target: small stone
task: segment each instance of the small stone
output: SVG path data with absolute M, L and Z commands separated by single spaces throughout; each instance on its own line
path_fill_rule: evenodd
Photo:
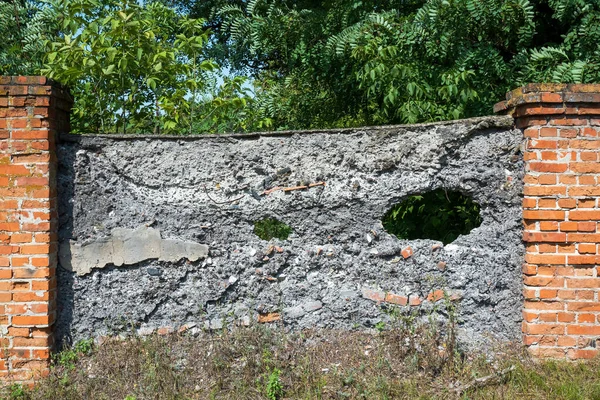
M 228 281 L 230 285 L 235 284 L 238 280 L 239 279 L 235 276 L 230 276 L 228 280 Z
M 147 268 L 147 273 L 151 276 L 160 276 L 162 272 L 161 271 L 159 268 L 158 268 L 151 267 Z
M 437 269 L 440 271 L 445 271 L 447 263 L 443 261 L 439 261 L 437 265 Z
M 282 252 L 284 251 L 282 247 L 276 246 L 274 248 L 276 252 L 280 253 L 284 253 Z
M 172 327 L 160 327 L 159 329 L 158 327 L 157 334 L 160 335 L 166 335 L 171 333 L 175 331 L 174 330 Z
M 322 305 L 321 301 L 312 301 L 303 305 L 303 308 L 308 312 L 312 312 L 321 309 L 323 305 Z

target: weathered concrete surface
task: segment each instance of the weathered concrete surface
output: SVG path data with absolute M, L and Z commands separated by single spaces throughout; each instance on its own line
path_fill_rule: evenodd
M 90 250 L 106 241 L 116 229 L 135 229 L 144 225 L 160 230 L 163 239 L 207 244 L 210 249 L 208 258 L 192 262 L 174 256 L 146 259 L 126 268 L 113 265 L 80 276 L 59 267 L 59 315 L 57 330 L 59 337 L 76 339 L 138 328 L 146 332 L 154 327 L 190 324 L 215 328 L 238 321 L 256 320 L 257 313 L 279 312 L 288 328 L 331 327 L 339 328 L 370 327 L 391 317 L 381 310 L 391 305 L 366 299 L 362 293 L 392 293 L 424 301 L 420 307 L 426 314 L 436 303 L 424 300 L 432 290 L 443 289 L 457 297 L 462 341 L 482 343 L 488 334 L 505 340 L 519 337 L 521 317 L 521 268 L 523 249 L 521 238 L 521 131 L 512 128 L 512 118 L 495 117 L 438 124 L 319 132 L 304 132 L 210 138 L 114 138 L 96 137 L 64 138 L 59 146 L 60 238 Z M 432 240 L 399 240 L 385 232 L 380 221 L 387 210 L 405 196 L 444 187 L 471 195 L 481 207 L 482 225 L 446 247 Z M 272 216 L 290 225 L 294 231 L 288 240 L 265 242 L 253 234 L 253 221 Z M 262 193 L 271 188 L 303 185 L 322 181 L 327 185 L 301 190 Z M 415 253 L 406 259 L 400 253 L 409 245 Z M 168 252 L 184 254 L 185 250 L 173 245 Z
M 159 230 L 143 225 L 135 229 L 113 228 L 110 237 L 102 237 L 95 241 L 83 244 L 70 240 L 62 240 L 59 251 L 59 262 L 62 267 L 79 275 L 89 274 L 94 269 L 103 268 L 110 264 L 119 267 L 125 265 L 133 265 L 146 260 L 156 259 L 160 261 L 175 262 L 185 258 L 190 261 L 195 261 L 208 255 L 208 245 L 193 242 L 170 239 L 162 239 Z

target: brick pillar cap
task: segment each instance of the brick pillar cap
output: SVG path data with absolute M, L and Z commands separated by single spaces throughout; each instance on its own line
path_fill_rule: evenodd
M 506 100 L 498 103 L 494 105 L 494 113 L 502 113 L 514 108 L 519 105 L 537 103 L 548 103 L 552 104 L 561 103 L 600 103 L 600 84 L 566 84 L 544 83 L 531 83 L 511 91 L 506 94 Z

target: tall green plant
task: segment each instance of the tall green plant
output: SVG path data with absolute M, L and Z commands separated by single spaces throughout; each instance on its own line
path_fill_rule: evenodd
M 217 31 L 218 40 L 209 47 L 235 69 L 253 75 L 258 87 L 255 105 L 280 128 L 303 128 L 443 120 L 491 114 L 494 103 L 503 97 L 506 91 L 526 82 L 600 82 L 600 0 L 327 0 L 254 0 L 245 2 L 238 0 L 178 0 L 186 8 L 203 14 Z
M 158 3 L 142 5 L 133 0 L 116 1 L 76 0 L 61 1 L 55 0 L 52 5 L 62 14 L 61 27 L 63 33 L 60 38 L 47 42 L 48 51 L 42 73 L 70 86 L 76 100 L 73 125 L 76 132 L 111 132 L 130 133 L 135 132 L 176 133 L 192 126 L 192 122 L 196 116 L 192 105 L 196 100 L 198 92 L 204 89 L 205 73 L 215 68 L 214 62 L 202 58 L 202 49 L 207 43 L 210 34 L 202 28 L 202 21 L 180 16 L 172 9 Z
M 0 75 L 33 75 L 39 73 L 45 51 L 44 41 L 55 37 L 58 32 L 58 15 L 55 9 L 40 1 L 24 0 L 2 0 L 0 4 L 0 52 Z

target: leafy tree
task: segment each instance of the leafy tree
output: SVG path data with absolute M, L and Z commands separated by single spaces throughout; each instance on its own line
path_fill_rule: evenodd
M 172 9 L 158 3 L 142 5 L 133 0 L 118 1 L 73 0 L 69 1 L 54 1 L 53 6 L 60 12 L 62 36 L 47 44 L 49 48 L 42 73 L 70 86 L 77 101 L 74 108 L 74 130 L 82 132 L 144 132 L 148 131 L 174 133 L 183 130 L 190 131 L 196 116 L 194 105 L 206 79 L 205 74 L 215 68 L 213 61 L 201 59 L 201 51 L 208 41 L 208 33 L 202 28 L 202 21 L 180 16 Z
M 600 82 L 600 0 L 395 0 L 380 1 L 358 0 L 231 0 L 195 1 L 179 0 L 178 4 L 209 19 L 209 25 L 215 27 L 218 39 L 209 46 L 216 56 L 225 58 L 233 69 L 253 76 L 257 86 L 257 98 L 253 104 L 279 128 L 301 128 L 442 120 L 489 114 L 493 103 L 502 98 L 507 90 L 527 82 Z
M 38 1 L 24 0 L 0 0 L 0 38 L 0 75 L 33 75 L 39 73 L 45 51 L 44 41 L 55 37 L 58 31 L 57 15 L 56 10 L 44 3 Z

